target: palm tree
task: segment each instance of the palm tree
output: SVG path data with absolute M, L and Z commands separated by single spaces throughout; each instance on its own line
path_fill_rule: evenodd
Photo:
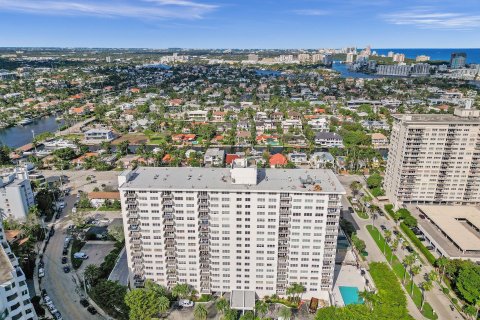
M 181 299 L 185 299 L 189 297 L 191 293 L 191 289 L 189 285 L 185 283 L 181 284 L 177 284 L 173 287 L 171 292 L 174 297 Z
M 417 265 L 413 265 L 410 267 L 411 279 L 412 282 L 411 287 L 411 295 L 413 295 L 414 281 L 414 276 L 419 274 L 421 270 L 421 266 Z
M 246 311 L 240 318 L 239 320 L 255 320 L 255 316 L 253 312 L 251 311 Z
M 413 265 L 414 261 L 415 263 L 415 258 L 414 254 L 409 254 L 403 259 L 402 263 L 405 269 L 403 280 L 402 282 L 405 283 L 406 276 L 408 268 Z
M 422 291 L 422 300 L 421 307 L 420 311 L 423 311 L 423 308 L 425 300 L 425 292 L 430 291 L 433 287 L 433 286 L 432 282 L 428 281 L 426 281 L 422 283 L 420 287 L 421 287 Z
M 427 277 L 429 281 L 433 282 L 438 281 L 438 274 L 435 270 L 431 270 L 428 274 Z
M 232 309 L 228 308 L 228 309 L 225 313 L 221 319 L 224 320 L 237 320 L 237 310 Z
M 293 300 L 298 302 L 300 300 L 301 296 L 302 293 L 305 292 L 305 286 L 299 283 L 292 283 L 287 289 L 287 295 L 291 295 Z
M 89 264 L 85 269 L 84 272 L 83 277 L 84 275 L 84 280 L 89 286 L 93 287 L 96 283 L 100 276 L 100 268 L 93 264 Z
M 224 315 L 225 315 L 229 308 L 229 304 L 227 300 L 226 299 L 222 297 L 216 302 L 215 306 L 218 312 L 219 312 Z
M 384 256 L 386 253 L 386 249 L 387 245 L 390 241 L 392 236 L 392 232 L 390 230 L 386 230 L 384 233 L 384 239 L 385 237 L 384 246 Z
M 260 300 L 256 302 L 255 306 L 255 310 L 257 314 L 258 315 L 259 315 L 262 319 L 264 315 L 265 316 L 268 311 L 268 305 L 265 301 L 261 300 Z
M 279 310 L 278 316 L 282 318 L 284 319 L 282 320 L 289 320 L 291 318 L 292 314 L 292 313 L 291 309 L 285 306 Z
M 168 298 L 164 296 L 160 296 L 157 301 L 158 305 L 158 312 L 161 314 L 165 312 L 169 309 L 170 305 L 170 302 Z
M 392 264 L 394 255 L 398 249 L 399 243 L 399 237 L 397 237 L 392 241 L 391 245 L 391 249 L 392 253 L 390 257 L 390 264 Z
M 204 304 L 196 304 L 194 310 L 194 319 L 197 320 L 206 320 L 208 312 Z
M 448 259 L 445 257 L 441 257 L 435 261 L 435 265 L 436 265 L 440 272 L 440 278 L 443 279 L 445 268 L 446 267 L 448 263 Z
M 374 293 L 365 289 L 359 293 L 359 297 L 363 299 L 366 305 L 370 307 L 371 310 L 373 310 L 373 306 L 374 304 L 377 300 L 377 295 Z

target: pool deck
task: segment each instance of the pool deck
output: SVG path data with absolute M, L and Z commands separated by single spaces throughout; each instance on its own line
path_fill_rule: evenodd
M 339 289 L 340 286 L 353 287 L 357 287 L 360 292 L 366 289 L 365 278 L 361 275 L 361 271 L 355 266 L 348 265 L 344 265 L 340 266 L 336 265 L 335 270 L 336 279 L 334 285 L 333 292 L 334 302 L 336 306 L 344 306 L 345 304 Z

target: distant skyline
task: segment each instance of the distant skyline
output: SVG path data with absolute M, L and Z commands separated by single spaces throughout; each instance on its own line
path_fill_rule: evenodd
M 374 48 L 480 48 L 480 3 L 476 0 L 406 0 L 402 1 L 382 0 L 198 0 L 0 0 L 0 47 L 48 47 L 151 48 L 272 48 L 284 49 L 293 48 L 339 48 L 349 46 L 363 47 L 369 44 Z

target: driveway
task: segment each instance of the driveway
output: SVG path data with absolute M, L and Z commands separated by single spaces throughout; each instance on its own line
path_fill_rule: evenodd
M 74 275 L 70 273 L 67 274 L 63 272 L 63 266 L 61 262 L 63 246 L 66 235 L 66 228 L 70 223 L 70 219 L 65 214 L 70 211 L 77 195 L 72 195 L 66 198 L 66 207 L 63 212 L 62 217 L 54 222 L 55 228 L 55 235 L 51 238 L 44 254 L 45 270 L 45 277 L 42 279 L 40 287 L 46 289 L 47 293 L 53 301 L 57 309 L 61 312 L 63 319 L 70 320 L 77 320 L 82 319 L 97 320 L 104 319 L 99 315 L 92 315 L 84 308 L 79 303 L 82 294 L 75 281 Z

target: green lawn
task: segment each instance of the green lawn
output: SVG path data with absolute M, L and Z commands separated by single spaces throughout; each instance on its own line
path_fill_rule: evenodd
M 396 255 L 392 253 L 391 249 L 387 246 L 384 246 L 386 242 L 381 234 L 377 228 L 368 224 L 367 229 L 379 248 L 384 254 L 386 258 L 391 265 L 394 271 L 400 280 L 401 282 L 404 278 L 405 274 L 405 269 L 401 262 Z M 412 281 L 410 276 L 407 272 L 406 279 L 404 286 L 406 290 L 418 308 L 420 309 L 421 304 L 422 300 L 422 296 L 421 289 L 415 284 L 413 284 L 413 296 L 411 292 Z M 438 319 L 437 315 L 433 313 L 432 307 L 426 302 L 425 302 L 422 313 L 426 318 L 431 319 Z
M 368 213 L 367 213 L 363 211 L 358 210 L 357 212 L 356 210 L 357 215 L 362 219 L 369 219 L 369 217 Z

